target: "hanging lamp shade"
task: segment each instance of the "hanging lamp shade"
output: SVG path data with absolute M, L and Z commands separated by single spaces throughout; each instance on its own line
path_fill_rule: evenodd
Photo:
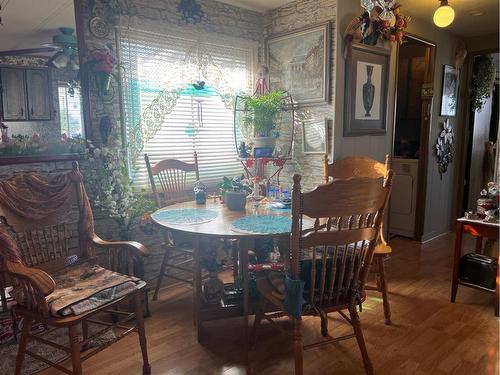
M 440 3 L 441 3 L 434 13 L 433 20 L 435 25 L 442 28 L 449 26 L 454 20 L 455 16 L 455 12 L 453 8 L 448 5 L 448 0 L 441 0 Z

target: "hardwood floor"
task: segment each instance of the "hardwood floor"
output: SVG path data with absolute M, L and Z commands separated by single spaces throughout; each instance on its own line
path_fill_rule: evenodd
M 370 292 L 360 316 L 368 349 L 376 374 L 416 374 L 420 375 L 459 374 L 498 374 L 498 320 L 494 316 L 492 295 L 459 286 L 456 304 L 449 303 L 452 269 L 452 252 L 454 237 L 450 234 L 423 245 L 399 238 L 392 240 L 394 255 L 386 263 L 393 325 L 387 327 L 383 322 L 382 300 L 377 292 Z M 159 301 L 151 304 L 153 317 L 146 320 L 150 360 L 153 374 L 245 374 L 243 346 L 241 339 L 241 319 L 212 322 L 206 325 L 207 338 L 201 346 L 196 340 L 191 311 L 191 290 L 184 286 L 177 286 L 161 292 Z M 363 365 L 356 341 L 352 339 L 305 352 L 304 360 L 305 374 L 364 374 Z M 293 360 L 290 341 L 276 329 L 264 323 L 260 332 L 256 350 L 250 353 L 251 374 L 293 374 Z M 137 335 L 133 334 L 87 361 L 83 364 L 84 374 L 140 374 L 142 366 Z M 305 343 L 320 339 L 319 319 L 309 318 L 305 320 Z M 337 335 L 348 332 L 349 326 L 333 315 L 330 320 L 330 334 Z M 56 370 L 46 370 L 43 374 L 57 374 Z

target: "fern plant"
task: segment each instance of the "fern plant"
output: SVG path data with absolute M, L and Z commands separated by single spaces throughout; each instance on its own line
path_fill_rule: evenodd
M 268 93 L 255 97 L 249 96 L 245 97 L 245 113 L 242 124 L 243 128 L 242 130 L 247 134 L 251 134 L 253 129 L 253 134 L 257 136 L 269 137 L 274 130 L 279 130 L 277 123 L 278 116 L 284 109 L 284 105 L 283 98 L 285 93 L 281 90 L 274 90 Z

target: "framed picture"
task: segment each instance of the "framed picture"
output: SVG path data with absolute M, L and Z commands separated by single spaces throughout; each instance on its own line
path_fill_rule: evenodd
M 295 102 L 300 105 L 330 102 L 330 62 L 331 28 L 329 21 L 328 23 L 270 37 L 266 41 L 266 59 L 269 69 L 270 89 L 282 89 L 290 93 Z
M 332 120 L 322 119 L 312 119 L 304 121 L 302 129 L 303 131 L 303 152 L 306 154 L 328 154 L 329 126 L 329 122 Z
M 441 101 L 441 106 L 440 115 L 443 116 L 453 117 L 456 115 L 456 111 L 458 94 L 459 78 L 459 74 L 458 70 L 453 67 L 449 65 L 444 65 L 443 70 L 442 96 Z
M 388 75 L 390 51 L 375 47 L 355 44 L 352 48 L 351 56 L 346 60 L 345 89 L 344 132 L 344 136 L 378 135 L 382 135 L 386 134 L 386 118 Z

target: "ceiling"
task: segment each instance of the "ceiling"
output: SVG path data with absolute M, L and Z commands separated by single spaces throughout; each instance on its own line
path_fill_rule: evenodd
M 3 24 L 0 28 L 0 51 L 14 50 L 41 47 L 41 43 L 48 43 L 52 41 L 52 36 L 58 33 L 57 29 L 64 26 L 75 28 L 74 9 L 73 0 L 0 0 L 2 7 L 0 13 Z
M 448 0 L 448 4 L 455 10 L 455 21 L 445 29 L 463 37 L 472 37 L 490 34 L 498 32 L 499 26 L 499 0 Z M 400 0 L 403 7 L 403 13 L 421 21 L 432 23 L 433 12 L 439 7 L 439 0 Z M 471 14 L 477 14 L 475 17 Z

